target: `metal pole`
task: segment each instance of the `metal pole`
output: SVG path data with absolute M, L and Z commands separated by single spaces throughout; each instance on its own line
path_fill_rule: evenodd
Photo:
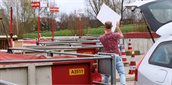
M 100 57 L 92 57 L 78 58 L 68 58 L 54 59 L 42 59 L 28 60 L 6 60 L 0 61 L 0 64 L 4 64 L 13 63 L 33 63 L 46 62 L 59 62 L 72 61 L 85 60 L 92 60 L 105 59 L 109 59 L 112 57 L 108 56 L 100 56 L 102 57 L 98 56 Z
M 115 71 L 116 67 L 116 55 L 112 55 L 111 58 L 111 70 L 112 68 L 111 75 L 111 85 L 116 85 L 116 69 Z
M 40 11 L 38 7 L 38 38 L 37 43 L 41 42 L 40 41 Z
M 13 42 L 12 44 L 13 40 L 13 10 L 11 6 L 10 9 L 10 47 L 14 46 L 13 45 Z
M 79 16 L 79 35 L 80 37 L 83 36 L 83 25 L 82 27 L 83 23 L 82 25 L 82 19 L 80 14 Z
M 124 12 L 123 8 L 124 0 L 122 0 L 121 5 L 121 20 L 120 21 L 123 21 L 123 10 Z M 124 35 L 122 38 L 122 43 L 124 46 Z M 119 23 L 122 24 L 121 22 Z
M 151 38 L 153 42 L 154 44 L 155 42 L 155 41 L 150 29 L 148 25 L 147 28 L 151 37 Z
M 64 52 L 55 52 L 48 50 L 40 50 L 29 48 L 16 48 L 18 49 L 14 48 L 9 48 L 9 50 L 25 50 L 39 52 L 44 53 L 53 54 L 66 55 L 70 55 L 79 56 L 92 57 L 102 56 L 101 53 L 100 55 L 94 54 L 95 55 L 91 54 L 86 54 L 78 53 Z M 105 56 L 107 55 L 102 55 Z
M 54 41 L 54 18 L 53 20 L 54 17 L 52 12 L 52 41 Z

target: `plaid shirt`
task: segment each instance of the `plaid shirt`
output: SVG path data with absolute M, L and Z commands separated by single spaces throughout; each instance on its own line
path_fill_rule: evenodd
M 103 34 L 105 35 L 100 36 L 100 38 L 99 39 L 102 44 L 104 48 L 104 52 L 111 53 L 115 53 L 120 55 L 120 51 L 118 45 L 119 40 L 120 38 L 120 34 L 118 33 L 111 32 L 107 33 Z

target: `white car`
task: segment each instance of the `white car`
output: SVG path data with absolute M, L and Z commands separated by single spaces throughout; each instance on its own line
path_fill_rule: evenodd
M 142 60 L 137 66 L 136 69 L 136 73 L 135 77 L 136 85 L 172 85 L 172 0 L 143 0 L 145 1 L 140 1 L 126 5 L 126 7 L 129 7 L 133 9 L 134 11 L 135 7 L 136 7 L 140 9 L 150 29 L 155 32 L 161 36 L 153 45 Z

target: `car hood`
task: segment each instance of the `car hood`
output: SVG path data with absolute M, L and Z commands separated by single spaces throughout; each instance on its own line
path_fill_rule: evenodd
M 147 23 L 151 30 L 162 36 L 162 35 L 166 34 L 164 35 L 171 35 L 172 33 L 170 30 L 170 27 L 172 27 L 172 0 L 146 0 L 142 1 L 136 1 L 136 2 L 125 5 L 127 7 L 133 8 L 131 7 L 139 8 L 141 11 Z

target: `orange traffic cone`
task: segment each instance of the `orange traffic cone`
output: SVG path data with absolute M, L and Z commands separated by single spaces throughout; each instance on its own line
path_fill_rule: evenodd
M 132 51 L 131 39 L 129 39 L 128 47 L 128 51 Z
M 135 56 L 133 51 L 132 53 L 130 63 L 129 74 L 134 74 L 135 73 L 136 65 Z
M 122 60 L 123 62 L 127 62 L 126 54 L 124 45 L 122 45 L 121 56 L 122 56 Z

